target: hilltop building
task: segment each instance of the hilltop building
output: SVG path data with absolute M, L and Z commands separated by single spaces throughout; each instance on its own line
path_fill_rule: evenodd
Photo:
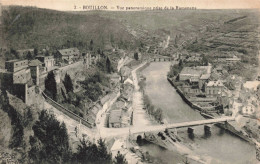
M 39 86 L 40 68 L 41 70 L 43 63 L 41 62 L 37 59 L 35 60 L 30 61 L 29 66 L 31 74 L 32 79 L 34 84 L 38 86 Z
M 47 68 L 46 69 L 45 71 L 48 71 L 52 69 L 55 65 L 55 61 L 54 56 L 37 56 L 36 59 L 37 59 L 41 62 L 43 63 L 43 67 Z
M 24 84 L 28 82 L 29 82 L 31 76 L 30 71 L 28 68 L 28 60 L 21 60 L 23 61 L 16 60 L 12 60 L 10 61 L 6 61 L 5 66 L 6 72 L 4 72 L 5 80 L 10 84 Z
M 1 87 L 3 87 L 9 91 L 11 93 L 15 95 L 19 98 L 21 99 L 25 102 L 27 102 L 28 98 L 28 95 L 34 90 L 31 76 L 31 72 L 29 68 L 28 67 L 28 60 L 20 60 L 22 61 L 16 60 L 5 61 L 5 71 L 0 72 L 1 82 Z
M 52 56 L 37 56 L 35 60 L 27 61 L 29 60 L 11 60 L 5 62 L 5 69 L 0 71 L 0 87 L 3 88 L 3 87 L 7 90 L 12 94 L 23 100 L 27 105 L 33 104 L 34 98 L 39 92 L 40 87 L 43 91 L 45 86 L 44 82 L 49 72 L 53 71 L 55 75 L 55 79 L 58 85 L 61 81 L 61 80 L 70 69 L 78 68 L 79 65 L 83 66 L 87 65 L 86 64 L 83 59 L 80 62 L 79 59 L 79 51 L 75 48 L 69 50 L 60 51 L 60 56 L 56 56 L 56 61 L 62 61 L 66 59 L 70 62 L 72 58 L 73 64 L 69 65 L 67 64 L 63 67 L 58 67 L 55 63 L 55 58 Z M 78 63 L 74 61 L 79 61 Z

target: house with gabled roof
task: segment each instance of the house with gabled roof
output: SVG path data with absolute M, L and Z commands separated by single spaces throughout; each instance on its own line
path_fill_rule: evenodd
M 64 49 L 58 50 L 55 56 L 57 62 L 60 63 L 72 64 L 74 60 L 78 60 L 80 57 L 80 53 L 78 49 L 76 48 L 67 48 L 69 49 Z
M 224 86 L 221 80 L 216 80 L 218 81 L 209 81 L 206 86 L 205 91 L 206 91 L 206 95 L 209 97 L 215 97 L 221 95 L 224 89 Z
M 109 117 L 109 128 L 119 128 L 121 127 L 122 115 L 122 110 L 111 110 Z

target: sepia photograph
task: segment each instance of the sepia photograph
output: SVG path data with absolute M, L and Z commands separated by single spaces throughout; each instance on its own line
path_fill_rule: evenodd
M 143 1 L 133 0 L 0 0 L 0 164 L 168 164 L 260 164 L 260 33 L 260 0 L 147 0 Z

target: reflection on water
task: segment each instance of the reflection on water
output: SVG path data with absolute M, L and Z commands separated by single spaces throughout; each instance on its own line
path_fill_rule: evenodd
M 191 143 L 194 151 L 201 155 L 208 157 L 212 161 L 209 163 L 224 164 L 247 164 L 257 163 L 255 159 L 255 148 L 251 145 L 237 137 L 224 130 L 219 128 L 215 126 L 212 126 L 211 131 L 211 135 L 205 136 L 203 126 L 194 127 L 194 136 L 188 137 L 187 129 L 183 128 L 178 130 L 179 135 L 185 138 L 183 142 Z M 165 62 L 152 63 L 145 69 L 141 72 L 146 78 L 146 93 L 150 98 L 152 102 L 156 107 L 160 107 L 164 111 L 164 116 L 169 123 L 191 121 L 199 120 L 204 119 L 198 112 L 190 108 L 181 98 L 175 90 L 169 83 L 166 78 L 166 76 L 170 66 L 170 63 Z M 182 161 L 182 157 L 176 153 L 166 150 L 162 150 L 157 146 L 153 144 L 149 144 L 141 147 L 146 150 L 150 150 L 150 154 L 161 159 L 162 162 L 169 163 L 177 163 Z

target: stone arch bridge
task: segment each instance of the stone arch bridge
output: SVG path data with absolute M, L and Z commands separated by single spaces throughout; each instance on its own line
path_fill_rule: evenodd
M 186 122 L 169 124 L 161 125 L 148 126 L 145 128 L 132 129 L 131 132 L 132 136 L 136 138 L 140 135 L 143 139 L 145 137 L 145 133 L 153 132 L 157 132 L 164 131 L 167 129 L 173 129 L 175 130 L 179 128 L 185 128 L 185 126 L 188 130 L 186 131 L 190 134 L 193 133 L 194 129 L 191 127 L 204 125 L 204 129 L 205 133 L 211 132 L 210 131 L 211 125 L 213 125 L 219 123 L 224 123 L 224 124 L 231 121 L 235 121 L 235 117 L 221 117 L 223 118 L 218 118 L 212 119 L 202 120 Z

